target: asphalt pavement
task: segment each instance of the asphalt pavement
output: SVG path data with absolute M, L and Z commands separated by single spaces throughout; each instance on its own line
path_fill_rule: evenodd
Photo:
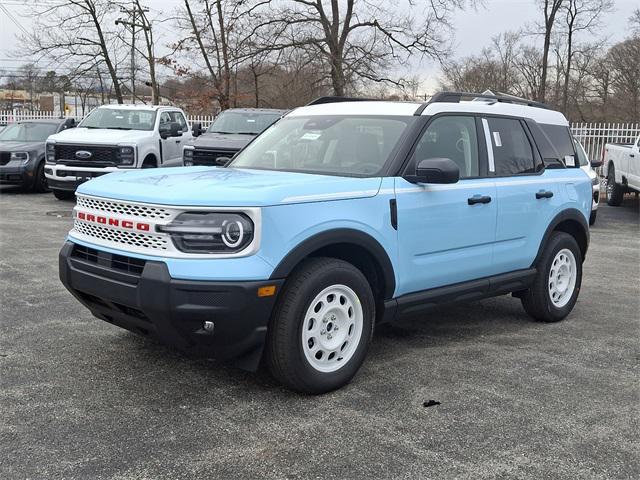
M 446 478 L 619 479 L 640 477 L 640 374 L 640 216 L 637 198 L 628 197 L 621 208 L 601 206 L 584 269 L 583 287 L 576 307 L 566 320 L 555 325 L 531 322 L 516 299 L 508 296 L 435 310 L 425 316 L 378 328 L 366 363 L 350 385 L 338 391 L 314 398 L 289 392 L 265 374 L 252 374 L 208 360 L 191 358 L 92 317 L 59 283 L 57 253 L 71 224 L 72 202 L 57 201 L 51 194 L 27 194 L 11 187 L 0 189 L 0 479 L 89 479 L 398 478 Z

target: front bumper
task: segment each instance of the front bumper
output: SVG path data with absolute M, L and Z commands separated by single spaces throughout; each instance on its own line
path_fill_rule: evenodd
M 49 187 L 53 189 L 69 191 L 75 191 L 80 184 L 92 179 L 115 171 L 120 171 L 117 167 L 94 168 L 90 167 L 72 166 L 53 164 L 45 164 L 45 175 Z
M 255 370 L 261 358 L 268 322 L 283 280 L 247 281 L 229 282 L 180 280 L 171 278 L 165 262 L 144 260 L 109 253 L 89 248 L 67 241 L 59 253 L 59 277 L 67 289 L 98 318 L 139 334 L 156 338 L 164 343 L 179 349 L 224 360 L 228 360 L 245 369 Z M 258 288 L 269 285 L 276 285 L 276 295 L 259 297 Z M 204 330 L 204 321 L 214 322 L 213 332 Z
M 34 180 L 34 173 L 32 169 L 29 165 L 13 165 L 9 164 L 5 166 L 0 166 L 0 183 L 4 184 L 23 185 L 30 185 Z

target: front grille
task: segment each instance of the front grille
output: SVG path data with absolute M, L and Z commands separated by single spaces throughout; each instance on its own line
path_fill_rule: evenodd
M 113 269 L 140 276 L 142 273 L 146 264 L 145 260 L 137 258 L 114 254 L 97 250 L 86 246 L 76 244 L 72 250 L 71 257 L 95 264 L 109 267 Z
M 0 165 L 6 165 L 10 160 L 11 156 L 11 152 L 0 152 Z
M 166 209 L 158 207 L 125 203 L 107 200 L 77 196 L 77 206 L 110 213 L 139 217 L 147 219 L 165 220 L 173 214 Z
M 223 157 L 230 158 L 238 152 L 238 149 L 195 149 L 193 152 L 193 161 L 194 165 L 221 166 L 227 162 L 218 162 L 217 159 L 219 157 Z
M 119 163 L 118 151 L 118 147 L 102 146 L 65 145 L 55 144 L 55 160 L 65 160 L 70 161 L 74 164 L 98 163 L 115 165 Z M 91 157 L 84 159 L 78 158 L 75 153 L 81 151 L 86 151 L 91 153 Z
M 167 238 L 169 237 L 108 228 L 97 225 L 77 220 L 74 221 L 74 230 L 82 234 L 108 242 L 114 243 L 123 246 L 123 245 L 156 251 L 166 251 L 171 247 Z

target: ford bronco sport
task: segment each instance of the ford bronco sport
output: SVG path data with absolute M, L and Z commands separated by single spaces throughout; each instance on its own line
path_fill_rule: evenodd
M 532 318 L 549 323 L 561 320 L 571 312 L 579 295 L 583 264 L 588 245 L 592 186 L 588 176 L 580 167 L 565 117 L 543 105 L 509 96 L 441 92 L 425 104 L 323 98 L 288 113 L 249 144 L 227 167 L 196 167 L 114 172 L 79 186 L 73 226 L 60 253 L 60 278 L 69 291 L 99 319 L 178 347 L 234 361 L 241 367 L 255 369 L 263 358 L 274 377 L 299 392 L 322 393 L 346 385 L 362 365 L 376 325 L 444 303 L 512 293 Z

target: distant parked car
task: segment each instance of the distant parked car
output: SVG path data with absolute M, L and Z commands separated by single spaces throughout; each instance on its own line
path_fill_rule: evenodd
M 239 150 L 245 146 L 256 136 L 270 126 L 285 114 L 287 110 L 247 108 L 227 110 L 221 113 L 205 132 L 198 136 L 196 140 L 190 145 L 185 146 L 183 152 L 184 166 L 202 165 L 215 166 L 224 166 Z M 199 124 L 194 124 L 194 135 L 198 134 L 200 129 Z
M 48 190 L 44 169 L 45 159 L 45 141 L 49 136 L 75 126 L 75 119 L 40 119 L 36 120 L 26 120 L 13 123 L 5 127 L 0 127 L 0 183 L 22 185 L 26 188 L 41 192 Z
M 618 206 L 622 203 L 624 194 L 628 192 L 640 192 L 640 135 L 633 144 L 627 145 L 606 143 L 603 153 L 603 162 L 607 179 L 607 200 L 609 205 L 614 206 Z
M 593 225 L 595 224 L 600 197 L 600 179 L 595 169 L 601 166 L 602 162 L 599 160 L 590 160 L 587 155 L 581 143 L 574 137 L 575 148 L 581 169 L 588 174 L 592 184 L 592 207 L 589 221 L 589 225 Z

